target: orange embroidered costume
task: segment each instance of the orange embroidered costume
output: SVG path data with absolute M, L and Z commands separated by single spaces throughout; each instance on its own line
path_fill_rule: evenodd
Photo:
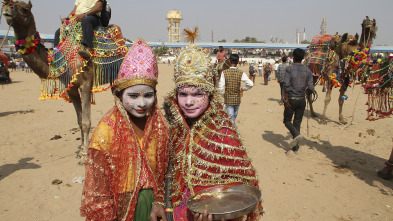
M 174 78 L 176 87 L 165 100 L 164 107 L 170 130 L 170 136 L 171 160 L 173 164 L 172 202 L 173 206 L 174 220 L 193 220 L 192 215 L 186 206 L 186 202 L 189 197 L 202 196 L 201 193 L 204 189 L 217 185 L 225 186 L 224 189 L 242 183 L 258 187 L 258 182 L 255 171 L 247 154 L 236 128 L 225 111 L 223 105 L 216 88 L 213 83 L 214 74 L 209 55 L 200 48 L 192 44 L 180 50 L 175 59 L 175 71 Z M 192 125 L 188 124 L 184 115 L 179 105 L 177 94 L 178 89 L 186 85 L 192 86 L 202 89 L 209 95 L 210 99 L 209 107 L 197 119 Z M 253 212 L 247 215 L 253 220 L 259 219 L 263 215 L 261 201 L 257 208 Z
M 134 220 L 135 211 L 143 190 L 151 190 L 155 203 L 164 205 L 164 177 L 167 169 L 169 153 L 168 146 L 168 128 L 165 120 L 157 105 L 156 99 L 147 116 L 147 120 L 142 139 L 138 138 L 133 128 L 132 122 L 128 113 L 117 95 L 115 95 L 115 105 L 100 121 L 91 139 L 86 162 L 86 176 L 82 198 L 81 215 L 86 216 L 87 220 L 125 220 L 130 221 Z M 137 39 L 129 51 L 121 66 L 115 88 L 116 94 L 129 87 L 142 84 L 151 86 L 155 89 L 157 82 L 158 72 L 155 55 L 149 46 L 141 39 Z M 150 206 L 154 202 L 147 202 Z

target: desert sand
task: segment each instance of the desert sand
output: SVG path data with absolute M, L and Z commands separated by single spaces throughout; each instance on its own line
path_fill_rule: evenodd
M 363 220 L 393 220 L 393 181 L 385 181 L 376 175 L 377 170 L 382 168 L 392 149 L 392 118 L 370 122 L 366 120 L 367 98 L 359 84 L 347 90 L 348 99 L 344 105 L 344 115 L 351 124 L 343 125 L 338 124 L 338 89 L 334 90 L 327 114 L 329 120 L 326 125 L 321 125 L 306 112 L 302 124 L 302 133 L 307 139 L 302 143 L 298 154 L 286 154 L 291 136 L 282 123 L 284 107 L 279 105 L 280 98 L 278 82 L 272 79 L 267 86 L 262 84 L 263 78 L 257 76 L 255 87 L 244 93 L 237 120 L 238 128 L 258 173 L 262 194 L 265 214 L 262 220 L 271 221 L 335 220 L 340 221 Z M 62 100 L 39 101 L 40 91 L 40 80 L 34 73 L 11 72 L 12 84 L 0 85 L 0 220 L 54 220 L 58 221 L 83 220 L 79 212 L 81 194 L 83 185 L 77 181 L 84 176 L 84 167 L 78 165 L 79 160 L 76 156 L 81 136 L 77 124 L 73 105 Z M 110 91 L 95 94 L 96 105 L 92 105 L 92 131 L 102 116 L 115 104 Z M 164 97 L 173 87 L 173 67 L 166 64 L 159 64 L 158 100 L 161 106 Z M 321 86 L 316 86 L 319 97 L 315 104 L 315 113 L 322 115 L 324 94 Z M 249 66 L 243 66 L 239 68 L 247 72 Z

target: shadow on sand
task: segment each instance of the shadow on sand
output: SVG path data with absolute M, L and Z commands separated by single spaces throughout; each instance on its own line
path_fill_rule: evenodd
M 4 112 L 0 113 L 0 117 L 2 117 L 14 114 L 21 114 L 34 113 L 34 111 L 32 108 L 31 110 L 19 111 L 12 111 Z
M 36 169 L 41 168 L 41 166 L 37 164 L 27 162 L 32 160 L 35 158 L 30 157 L 28 158 L 23 158 L 18 161 L 18 163 L 10 164 L 5 164 L 0 166 L 0 181 L 6 177 L 19 170 L 30 169 Z
M 301 145 L 299 151 L 302 151 L 303 148 L 309 147 L 310 149 L 314 149 L 322 153 L 331 160 L 334 165 L 335 169 L 339 170 L 346 169 L 352 172 L 354 176 L 368 184 L 379 188 L 380 192 L 386 195 L 391 195 L 382 188 L 375 184 L 375 182 L 380 182 L 385 186 L 393 189 L 393 182 L 384 180 L 378 177 L 375 170 L 375 165 L 378 165 L 379 169 L 382 169 L 386 160 L 382 158 L 359 151 L 343 146 L 334 146 L 328 141 L 319 140 L 319 142 L 312 140 L 304 140 Z M 291 135 L 286 136 L 279 134 L 275 134 L 271 131 L 265 131 L 265 134 L 262 134 L 262 139 L 266 140 L 277 147 L 285 150 L 286 151 L 290 149 L 287 144 L 287 140 L 291 139 Z

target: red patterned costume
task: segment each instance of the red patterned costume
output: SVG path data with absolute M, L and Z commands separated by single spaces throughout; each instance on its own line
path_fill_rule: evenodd
M 174 220 L 192 220 L 190 213 L 187 209 L 185 203 L 189 197 L 203 196 L 202 191 L 207 188 L 217 185 L 225 186 L 224 190 L 234 185 L 242 183 L 258 187 L 258 182 L 255 171 L 248 156 L 235 126 L 230 119 L 228 114 L 224 110 L 223 104 L 216 89 L 213 84 L 214 72 L 210 65 L 209 58 L 201 49 L 195 46 L 191 45 L 180 51 L 175 62 L 175 80 L 176 88 L 166 99 L 164 105 L 167 119 L 170 126 L 170 137 L 171 159 L 173 166 L 172 201 L 174 209 Z M 177 97 L 177 90 L 184 85 L 192 86 L 203 89 L 209 94 L 210 101 L 209 106 L 204 113 L 200 115 L 192 125 L 188 124 L 179 104 Z M 252 220 L 258 220 L 263 214 L 261 201 L 256 209 L 249 215 Z
M 121 220 L 134 221 L 136 206 L 139 201 L 142 190 L 149 190 L 154 196 L 154 204 L 164 205 L 164 178 L 169 160 L 168 137 L 168 127 L 166 121 L 157 105 L 156 99 L 147 116 L 147 120 L 143 132 L 143 137 L 139 138 L 134 130 L 133 122 L 119 97 L 115 95 L 115 106 L 102 118 L 94 132 L 90 143 L 86 163 L 86 176 L 82 198 L 81 215 L 86 216 L 88 220 Z M 124 89 L 136 85 L 147 85 L 155 88 L 157 81 L 157 67 L 154 54 L 143 40 L 137 40 L 125 58 L 119 73 L 119 77 L 116 81 L 115 93 L 120 92 Z M 150 206 L 153 202 L 147 201 Z M 151 211 L 145 211 L 148 215 Z

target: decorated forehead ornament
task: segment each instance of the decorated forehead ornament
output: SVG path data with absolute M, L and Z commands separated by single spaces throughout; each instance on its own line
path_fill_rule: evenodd
M 175 71 L 174 75 L 175 85 L 177 89 L 185 85 L 189 85 L 204 89 L 207 92 L 212 92 L 214 89 L 214 75 L 210 56 L 203 49 L 199 47 L 194 45 L 194 41 L 198 35 L 198 27 L 196 27 L 194 31 L 186 30 L 185 28 L 184 33 L 186 36 L 186 40 L 190 41 L 191 44 L 180 50 L 176 56 L 175 61 Z
M 148 85 L 156 89 L 158 74 L 158 70 L 157 66 L 156 57 L 153 51 L 143 39 L 139 38 L 133 42 L 133 46 L 129 50 L 127 54 L 124 59 L 119 71 L 118 76 L 115 82 L 115 90 L 120 91 L 123 89 L 136 85 L 141 84 Z
M 3 6 L 8 5 L 9 5 L 13 6 L 15 2 L 12 0 L 4 0 L 3 2 Z

